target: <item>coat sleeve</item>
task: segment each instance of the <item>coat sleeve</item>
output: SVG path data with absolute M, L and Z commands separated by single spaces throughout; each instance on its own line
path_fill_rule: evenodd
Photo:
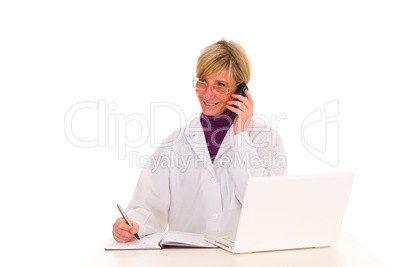
M 170 201 L 170 189 L 169 185 L 170 175 L 169 167 L 165 163 L 170 160 L 168 149 L 167 147 L 161 147 L 156 149 L 156 150 L 149 160 L 149 166 L 143 167 L 131 200 L 127 208 L 127 213 L 131 220 L 135 221 L 140 226 L 139 235 L 143 236 L 158 232 L 164 232 L 168 223 L 168 216 Z
M 232 167 L 228 170 L 236 186 L 236 197 L 242 204 L 247 181 L 249 177 L 279 176 L 283 175 L 287 175 L 287 159 L 285 150 L 280 137 L 274 130 L 265 129 L 265 130 L 256 132 L 250 131 L 242 132 L 234 136 L 232 147 L 234 152 L 234 161 Z

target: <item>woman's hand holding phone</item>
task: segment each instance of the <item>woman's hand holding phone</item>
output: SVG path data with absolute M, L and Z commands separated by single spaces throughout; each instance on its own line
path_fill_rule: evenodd
M 251 120 L 253 115 L 253 107 L 254 103 L 252 98 L 248 90 L 244 90 L 245 97 L 239 94 L 234 93 L 232 96 L 233 100 L 228 101 L 226 107 L 231 111 L 237 114 L 234 121 L 234 127 L 235 135 L 241 132 L 246 131 Z

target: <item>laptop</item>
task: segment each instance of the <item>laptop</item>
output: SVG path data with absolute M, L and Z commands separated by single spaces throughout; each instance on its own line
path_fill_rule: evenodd
M 245 192 L 242 208 L 236 233 L 206 233 L 205 237 L 207 241 L 233 253 L 243 253 L 317 247 L 324 247 L 333 245 L 337 242 L 354 176 L 354 173 L 336 173 L 333 174 L 261 177 L 249 178 Z

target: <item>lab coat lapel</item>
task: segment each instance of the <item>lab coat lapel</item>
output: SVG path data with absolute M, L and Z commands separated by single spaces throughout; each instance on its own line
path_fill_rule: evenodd
M 185 131 L 185 135 L 187 136 L 187 140 L 189 143 L 191 147 L 197 156 L 199 161 L 201 161 L 204 166 L 214 175 L 215 175 L 215 173 L 211 162 L 209 153 L 204 133 L 202 126 L 200 122 L 200 117 L 198 117 L 193 120 L 190 123 L 187 127 Z
M 216 156 L 215 161 L 219 160 L 219 159 L 232 145 L 233 144 L 234 132 L 233 123 L 230 128 L 228 130 L 221 145 L 220 146 L 218 152 Z

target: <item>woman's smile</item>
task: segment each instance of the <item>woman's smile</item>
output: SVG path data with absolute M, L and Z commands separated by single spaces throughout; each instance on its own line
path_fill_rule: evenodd
M 212 108 L 219 104 L 219 102 L 212 103 L 208 102 L 204 99 L 202 99 L 204 103 L 207 108 Z

